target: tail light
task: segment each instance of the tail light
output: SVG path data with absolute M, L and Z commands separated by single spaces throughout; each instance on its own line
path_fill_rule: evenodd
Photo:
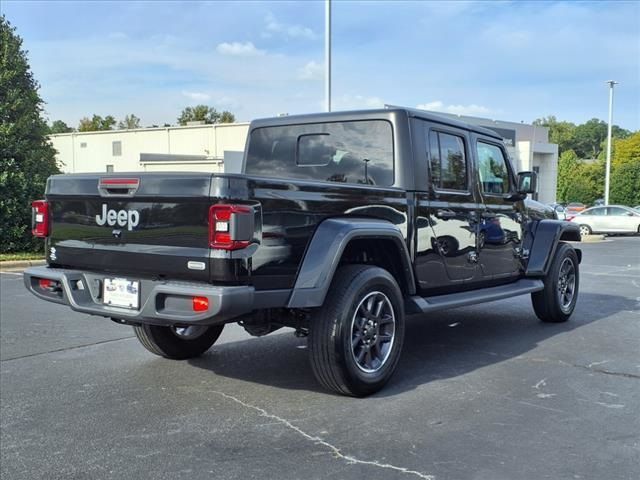
M 567 215 L 565 218 L 566 221 L 571 221 L 572 219 L 576 217 L 576 215 Z
M 40 289 L 47 291 L 55 292 L 61 290 L 61 286 L 59 281 L 48 279 L 43 278 L 39 278 L 38 281 L 38 285 Z
M 36 237 L 47 237 L 49 234 L 49 203 L 45 200 L 32 201 L 32 234 Z
M 198 312 L 207 311 L 209 307 L 209 301 L 207 297 L 195 296 L 196 297 L 192 297 L 192 308 L 194 312 Z
M 254 219 L 253 210 L 250 206 L 226 204 L 217 204 L 211 206 L 209 212 L 209 241 L 210 247 L 214 249 L 230 250 L 237 250 L 245 248 L 251 243 L 254 231 Z

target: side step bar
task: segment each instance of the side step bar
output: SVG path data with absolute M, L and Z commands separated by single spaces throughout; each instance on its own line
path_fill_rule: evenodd
M 544 287 L 542 280 L 536 279 L 521 279 L 515 282 L 505 285 L 450 294 L 428 297 L 412 296 L 407 298 L 405 302 L 406 314 L 427 313 L 453 308 L 479 304 L 526 294 L 542 290 Z

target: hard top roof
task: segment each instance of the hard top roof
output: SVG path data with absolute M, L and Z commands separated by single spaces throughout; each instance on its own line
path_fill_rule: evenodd
M 351 120 L 370 120 L 382 118 L 388 118 L 399 114 L 434 122 L 479 133 L 493 138 L 502 140 L 502 137 L 495 131 L 487 128 L 442 116 L 428 111 L 403 107 L 392 106 L 387 108 L 355 110 L 347 111 L 325 112 L 296 115 L 286 115 L 277 117 L 257 119 L 251 122 L 251 128 L 259 128 L 269 126 L 281 126 L 294 124 L 298 124 L 322 122 L 333 122 Z

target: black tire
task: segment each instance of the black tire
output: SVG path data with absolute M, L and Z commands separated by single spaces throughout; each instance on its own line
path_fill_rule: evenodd
M 172 327 L 149 325 L 140 325 L 133 327 L 136 336 L 142 345 L 150 352 L 166 358 L 180 360 L 193 358 L 201 355 L 209 349 L 219 337 L 222 332 L 224 325 L 193 327 L 200 330 L 190 335 L 177 333 L 186 329 Z
M 581 236 L 587 235 L 591 235 L 592 234 L 592 230 L 590 226 L 585 224 L 581 224 L 579 227 Z
M 577 254 L 571 245 L 561 242 L 558 247 L 548 273 L 544 279 L 544 290 L 532 293 L 531 297 L 534 310 L 539 319 L 544 322 L 558 323 L 567 321 L 573 312 L 577 302 L 579 290 L 579 263 Z M 560 272 L 572 272 L 573 280 Z
M 308 340 L 311 365 L 316 378 L 326 388 L 341 394 L 362 397 L 378 392 L 388 381 L 396 367 L 401 353 L 405 330 L 403 296 L 397 282 L 389 272 L 376 266 L 358 265 L 347 265 L 337 270 L 323 306 L 314 312 L 311 319 Z

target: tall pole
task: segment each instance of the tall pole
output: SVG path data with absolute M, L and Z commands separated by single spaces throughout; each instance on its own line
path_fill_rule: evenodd
M 325 0 L 325 95 L 326 111 L 331 112 L 331 0 Z
M 614 85 L 619 83 L 613 80 L 606 81 L 609 85 L 609 107 L 608 122 L 607 145 L 606 167 L 605 182 L 605 205 L 609 205 L 610 176 L 611 162 L 612 133 L 613 98 L 614 92 Z

